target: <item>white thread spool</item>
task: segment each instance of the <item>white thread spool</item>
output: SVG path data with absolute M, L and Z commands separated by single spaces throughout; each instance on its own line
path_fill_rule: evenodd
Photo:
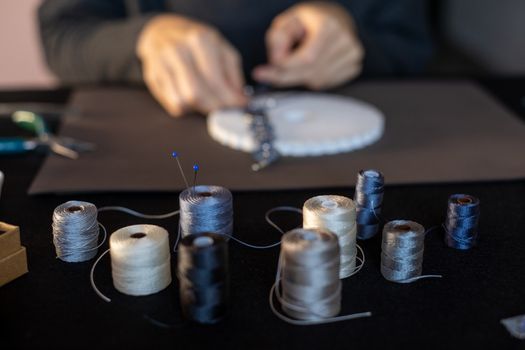
M 351 275 L 356 269 L 356 257 L 357 253 L 356 242 L 357 225 L 356 224 L 356 208 L 353 201 L 347 197 L 334 195 L 324 195 L 311 198 L 304 203 L 303 210 L 303 227 L 306 229 L 315 229 L 326 230 L 335 233 L 339 240 L 341 260 L 339 278 L 345 278 Z
M 124 294 L 137 296 L 154 294 L 164 289 L 170 284 L 172 279 L 171 273 L 169 239 L 167 230 L 154 225 L 134 225 L 121 228 L 113 233 L 110 238 L 110 249 L 113 283 L 115 288 Z

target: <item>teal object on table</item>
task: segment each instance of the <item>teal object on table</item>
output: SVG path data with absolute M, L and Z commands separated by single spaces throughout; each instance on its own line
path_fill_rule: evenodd
M 5 138 L 0 138 L 0 154 L 16 154 L 23 153 L 34 150 L 38 143 L 34 141 L 16 137 L 9 138 Z
M 8 137 L 0 138 L 0 155 L 4 154 L 19 154 L 34 150 L 40 146 L 44 146 L 54 153 L 72 159 L 78 159 L 80 152 L 90 151 L 95 149 L 95 145 L 91 143 L 83 142 L 71 138 L 61 137 L 57 137 L 51 133 L 43 118 L 39 115 L 33 112 L 27 111 L 17 111 L 12 114 L 11 119 L 15 124 L 24 129 L 35 134 L 36 138 L 32 139 L 28 139 L 17 137 Z

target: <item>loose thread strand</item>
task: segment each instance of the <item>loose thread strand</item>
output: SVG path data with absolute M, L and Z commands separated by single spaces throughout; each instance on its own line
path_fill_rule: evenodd
M 92 267 L 90 271 L 90 281 L 92 288 L 99 297 L 106 302 L 111 302 L 111 299 L 109 298 L 101 292 L 98 288 L 94 279 L 94 275 L 96 267 L 101 259 L 111 250 L 107 249 L 97 258 Z

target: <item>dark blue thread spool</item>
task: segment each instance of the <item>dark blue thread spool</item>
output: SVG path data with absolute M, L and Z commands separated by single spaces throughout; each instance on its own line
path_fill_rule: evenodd
M 359 170 L 357 178 L 356 189 L 354 197 L 354 201 L 356 205 L 357 217 L 357 238 L 363 240 L 371 238 L 376 235 L 379 230 L 380 222 L 379 216 L 381 212 L 381 207 L 383 199 L 384 187 L 384 177 L 379 171 L 370 169 L 371 170 Z
M 476 245 L 478 233 L 478 225 L 480 213 L 479 200 L 475 197 L 464 194 L 454 194 L 449 197 L 448 204 L 447 217 L 445 223 L 445 243 L 450 247 L 457 249 L 466 250 L 471 248 Z
M 189 235 L 183 238 L 178 253 L 178 275 L 180 287 L 180 293 L 181 307 L 186 319 L 203 324 L 211 324 L 216 323 L 224 317 L 228 309 L 229 301 L 229 278 L 228 255 L 228 246 L 224 235 L 206 232 Z

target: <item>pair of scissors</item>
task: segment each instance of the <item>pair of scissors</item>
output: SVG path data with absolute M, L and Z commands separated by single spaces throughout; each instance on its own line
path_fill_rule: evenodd
M 35 134 L 35 138 L 29 139 L 18 137 L 12 137 L 0 138 L 0 154 L 14 154 L 23 153 L 34 150 L 40 147 L 45 147 L 49 150 L 54 153 L 70 159 L 78 159 L 81 152 L 91 151 L 95 149 L 95 145 L 91 143 L 79 141 L 72 138 L 56 136 L 50 132 L 42 117 L 35 113 L 28 111 L 17 111 L 12 114 L 11 118 L 13 122 L 22 128 Z

